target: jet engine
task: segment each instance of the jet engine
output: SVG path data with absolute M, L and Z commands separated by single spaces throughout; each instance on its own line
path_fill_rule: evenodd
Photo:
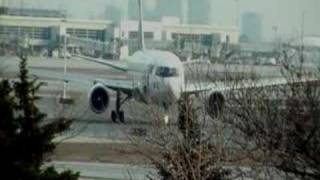
M 92 111 L 98 114 L 105 112 L 109 105 L 110 99 L 110 97 L 108 91 L 105 86 L 104 86 L 101 84 L 96 84 L 91 90 L 89 93 L 89 101 L 90 107 Z
M 225 103 L 225 99 L 223 94 L 219 92 L 214 92 L 209 95 L 209 96 L 206 103 L 206 110 L 210 117 L 214 119 L 215 118 L 217 118 L 221 113 L 222 115 L 223 111 Z

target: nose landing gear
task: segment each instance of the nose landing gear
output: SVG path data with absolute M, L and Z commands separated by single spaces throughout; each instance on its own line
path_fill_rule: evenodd
M 111 120 L 115 123 L 117 123 L 117 120 L 118 118 L 121 123 L 125 123 L 124 111 L 118 111 L 118 112 L 115 110 L 114 109 L 111 113 Z
M 121 110 L 121 107 L 125 102 L 127 100 L 131 97 L 129 96 L 128 96 L 123 100 L 121 100 L 121 92 L 119 91 L 117 91 L 116 100 L 116 109 L 111 112 L 111 119 L 114 123 L 118 123 L 117 122 L 118 119 L 121 123 L 125 123 L 125 118 L 124 111 Z

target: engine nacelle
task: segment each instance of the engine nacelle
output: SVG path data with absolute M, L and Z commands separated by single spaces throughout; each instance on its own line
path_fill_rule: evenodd
M 110 99 L 110 97 L 108 91 L 105 86 L 104 86 L 101 84 L 96 84 L 91 90 L 89 93 L 89 97 L 88 95 L 90 107 L 92 111 L 98 114 L 100 114 L 106 111 L 109 105 Z
M 223 113 L 225 103 L 225 99 L 223 94 L 219 92 L 214 92 L 212 93 L 211 93 L 206 101 L 206 110 L 210 117 L 214 118 L 212 119 L 216 118 Z

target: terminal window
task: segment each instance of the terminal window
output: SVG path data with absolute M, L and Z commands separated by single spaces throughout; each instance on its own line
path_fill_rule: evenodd
M 138 39 L 139 36 L 137 31 L 130 31 L 129 34 L 129 39 Z M 144 35 L 145 39 L 154 39 L 154 33 L 152 32 L 144 32 Z
M 0 26 L 0 36 L 6 36 L 10 38 L 15 38 L 27 35 L 29 38 L 34 39 L 41 39 L 45 40 L 49 39 L 49 28 L 39 27 L 31 27 L 23 26 L 25 27 L 17 26 Z

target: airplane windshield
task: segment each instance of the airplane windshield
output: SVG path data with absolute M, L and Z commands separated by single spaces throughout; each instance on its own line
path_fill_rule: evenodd
M 174 77 L 178 76 L 178 72 L 176 68 L 162 67 L 158 67 L 156 71 L 156 75 L 162 77 L 166 78 L 167 77 Z

